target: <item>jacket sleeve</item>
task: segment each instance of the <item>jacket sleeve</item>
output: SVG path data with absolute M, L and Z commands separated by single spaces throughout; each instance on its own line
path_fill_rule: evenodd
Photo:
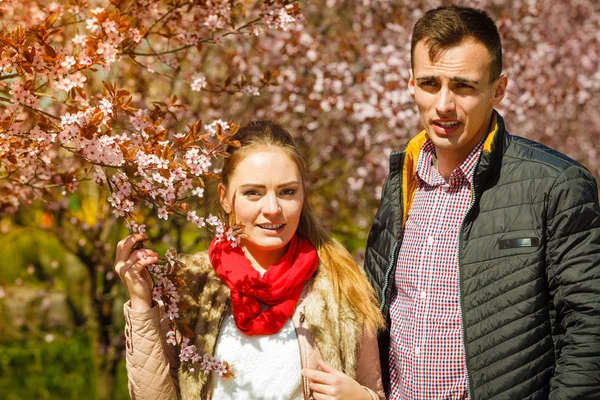
M 551 382 L 550 400 L 568 399 L 587 400 L 597 399 L 600 392 L 600 214 L 596 182 L 589 172 L 580 166 L 570 166 L 558 177 L 548 195 L 547 236 L 547 252 L 546 256 L 548 283 L 560 333 L 563 337 L 558 346 L 555 372 Z
M 366 389 L 374 400 L 384 400 L 385 396 L 382 382 L 381 373 L 378 344 L 377 343 L 377 334 L 364 331 L 359 353 L 359 358 L 357 363 L 356 376 L 356 381 Z
M 168 330 L 169 319 L 164 312 L 164 307 L 161 303 L 157 304 L 151 309 L 143 312 L 132 310 L 128 301 L 124 306 L 124 310 L 126 325 L 125 329 L 126 343 L 126 365 L 130 398 L 134 400 L 176 400 L 178 396 L 178 383 L 177 376 L 178 362 L 177 349 L 166 341 L 165 335 Z

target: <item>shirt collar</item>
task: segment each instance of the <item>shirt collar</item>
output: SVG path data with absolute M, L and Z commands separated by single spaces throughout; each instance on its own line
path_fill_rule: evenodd
M 431 186 L 437 186 L 446 184 L 446 182 L 433 165 L 433 161 L 435 156 L 435 147 L 432 141 L 427 139 L 420 150 L 416 172 L 418 179 Z M 448 183 L 451 187 L 468 183 L 473 186 L 474 173 L 483 145 L 483 139 L 458 166 L 453 172 Z

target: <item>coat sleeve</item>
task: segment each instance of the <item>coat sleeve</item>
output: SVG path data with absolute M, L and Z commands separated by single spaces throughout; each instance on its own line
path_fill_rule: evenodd
M 385 398 L 381 375 L 381 371 L 377 338 L 377 334 L 364 331 L 357 364 L 356 375 L 356 381 L 366 389 L 374 400 L 384 400 Z
M 151 310 L 141 312 L 130 309 L 129 300 L 124 306 L 124 310 L 126 325 L 125 329 L 126 343 L 126 365 L 130 398 L 134 400 L 176 400 L 178 396 L 178 384 L 177 375 L 178 363 L 177 349 L 166 341 L 165 335 L 168 330 L 168 318 L 164 312 L 164 306 L 160 303 L 155 305 Z
M 562 172 L 554 184 L 548 196 L 547 235 L 547 253 L 546 258 L 549 289 L 555 311 L 560 334 L 562 338 L 557 346 L 556 368 L 551 383 L 550 400 L 568 399 L 587 400 L 597 399 L 600 392 L 600 214 L 596 182 L 589 172 L 580 166 L 572 166 Z

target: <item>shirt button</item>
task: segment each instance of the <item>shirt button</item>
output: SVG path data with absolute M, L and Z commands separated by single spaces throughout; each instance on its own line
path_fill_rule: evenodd
M 427 244 L 431 246 L 432 245 L 434 244 L 435 240 L 433 236 L 429 236 L 427 239 Z
M 425 300 L 427 296 L 427 293 L 425 291 L 421 291 L 423 292 L 420 292 L 420 298 L 421 300 Z
M 421 348 L 418 346 L 417 345 L 414 349 L 414 354 L 418 356 L 419 356 L 421 352 Z

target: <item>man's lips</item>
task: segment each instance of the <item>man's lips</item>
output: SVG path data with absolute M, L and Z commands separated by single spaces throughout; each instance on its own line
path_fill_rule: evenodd
M 455 131 L 462 125 L 460 121 L 452 120 L 445 121 L 437 120 L 432 122 L 433 128 L 436 133 L 442 135 L 447 135 Z

